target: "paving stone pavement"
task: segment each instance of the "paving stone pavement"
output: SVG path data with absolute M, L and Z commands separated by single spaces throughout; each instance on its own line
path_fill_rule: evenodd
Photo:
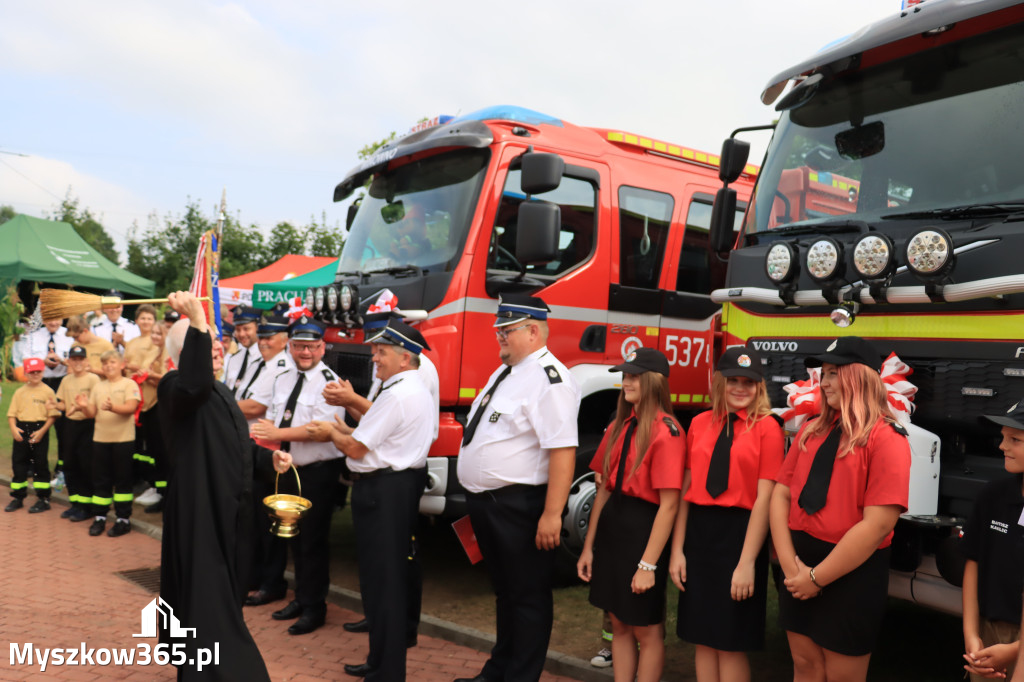
M 140 612 L 156 595 L 116 574 L 120 571 L 159 567 L 160 541 L 137 530 L 117 538 L 87 536 L 89 522 L 73 523 L 58 517 L 66 507 L 56 503 L 49 512 L 29 515 L 26 508 L 13 513 L 0 513 L 0 536 L 3 540 L 0 565 L 0 680 L 76 681 L 127 680 L 140 682 L 175 679 L 175 670 L 172 666 L 112 665 L 50 665 L 41 673 L 39 663 L 29 665 L 19 662 L 13 644 L 21 655 L 29 642 L 36 648 L 92 649 L 94 661 L 100 649 L 128 649 L 143 644 L 156 645 L 156 638 L 133 638 L 141 629 Z M 285 602 L 244 609 L 247 622 L 274 681 L 309 682 L 328 680 L 356 680 L 343 673 L 343 664 L 364 662 L 368 651 L 367 635 L 345 633 L 341 624 L 362 616 L 330 602 L 325 626 L 310 635 L 296 637 L 286 634 L 288 624 L 272 620 L 269 615 Z M 407 677 L 418 682 L 449 682 L 457 677 L 471 677 L 479 672 L 487 656 L 483 652 L 420 633 L 417 646 L 408 651 Z M 544 673 L 543 682 L 567 682 L 575 678 Z

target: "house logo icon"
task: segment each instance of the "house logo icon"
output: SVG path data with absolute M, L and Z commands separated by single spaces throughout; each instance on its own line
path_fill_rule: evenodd
M 146 637 L 157 637 L 159 629 L 167 630 L 171 638 L 177 638 L 190 636 L 195 638 L 196 628 L 182 628 L 170 605 L 158 596 L 141 610 L 141 633 L 131 635 L 135 638 Z

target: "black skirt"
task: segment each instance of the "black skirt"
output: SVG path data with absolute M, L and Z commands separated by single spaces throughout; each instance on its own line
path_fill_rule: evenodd
M 690 504 L 684 546 L 687 577 L 685 591 L 679 593 L 677 634 L 682 640 L 724 651 L 758 651 L 764 647 L 768 567 L 768 549 L 766 541 L 755 559 L 754 592 L 752 596 L 739 602 L 731 598 L 732 576 L 741 555 L 751 511 L 738 507 L 705 506 Z
M 823 588 L 819 596 L 803 601 L 794 598 L 782 584 L 779 590 L 779 624 L 782 629 L 807 636 L 822 648 L 849 656 L 860 656 L 872 653 L 878 638 L 887 600 L 890 547 L 875 551 L 862 565 Z M 796 553 L 804 564 L 814 567 L 831 552 L 835 545 L 818 539 L 804 532 L 792 531 L 792 538 Z
M 661 623 L 665 620 L 665 609 L 669 546 L 668 542 L 657 562 L 654 587 L 642 594 L 634 594 L 631 589 L 632 580 L 645 551 L 659 506 L 645 500 L 624 494 L 618 495 L 613 494 L 606 503 L 600 516 L 594 543 L 594 555 L 589 600 L 594 606 L 608 611 L 623 623 L 634 626 L 646 626 Z

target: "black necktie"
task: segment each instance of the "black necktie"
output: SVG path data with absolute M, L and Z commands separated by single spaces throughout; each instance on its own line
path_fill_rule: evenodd
M 380 382 L 378 385 L 376 390 L 370 400 L 371 403 L 375 401 L 380 395 L 383 389 L 383 382 Z
M 238 373 L 236 378 L 236 382 L 240 381 L 244 376 L 245 370 L 246 372 L 249 356 L 249 349 L 245 348 L 243 351 L 243 359 L 241 367 Z
M 636 428 L 637 422 L 634 417 L 630 417 L 627 421 L 627 426 L 618 462 L 614 492 L 616 496 L 620 497 L 625 477 L 625 465 L 634 432 Z
M 278 427 L 282 429 L 289 428 L 291 425 L 298 399 L 302 389 L 305 377 L 304 373 L 299 372 L 295 385 L 286 402 L 282 420 Z M 286 452 L 290 451 L 291 441 L 283 441 L 281 445 L 281 449 Z
M 825 506 L 831 477 L 841 435 L 841 428 L 836 424 L 826 438 L 815 454 L 807 479 L 798 500 L 799 506 L 804 509 L 807 514 L 814 514 Z
M 727 416 L 714 446 L 709 466 L 706 484 L 706 490 L 713 498 L 717 498 L 728 488 L 730 465 L 730 456 L 735 424 L 739 417 L 735 412 L 731 412 Z
M 482 415 L 489 402 L 492 395 L 499 384 L 508 376 L 511 371 L 511 367 L 508 365 L 496 379 L 482 399 L 476 412 L 467 426 L 464 432 L 464 436 L 462 442 L 463 447 L 469 444 L 473 437 Z
M 48 345 L 48 352 L 50 353 L 55 352 L 55 342 L 54 333 L 49 334 L 50 339 Z
M 264 366 L 265 366 L 265 362 L 262 358 L 257 365 L 256 369 L 253 376 L 245 388 L 242 393 L 242 399 L 246 399 L 246 394 L 255 382 Z

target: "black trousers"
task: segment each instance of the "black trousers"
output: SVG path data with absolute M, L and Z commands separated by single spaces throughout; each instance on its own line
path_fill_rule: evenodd
M 105 516 L 112 502 L 118 518 L 129 519 L 132 513 L 133 489 L 133 478 L 132 467 L 135 441 L 128 441 L 119 443 L 108 443 L 94 442 L 93 447 L 92 475 L 93 491 L 92 503 L 94 516 Z
M 326 598 L 329 587 L 329 533 L 341 464 L 341 459 L 333 459 L 297 467 L 302 486 L 302 496 L 310 500 L 312 507 L 300 522 L 300 533 L 295 537 L 285 541 L 290 544 L 295 570 L 295 598 L 305 611 L 326 611 Z M 280 493 L 293 492 L 294 476 L 281 475 Z M 290 479 L 290 486 L 285 486 L 286 478 Z
M 91 508 L 93 492 L 92 479 L 92 460 L 94 419 L 75 420 L 67 419 L 62 443 L 65 478 L 69 499 L 73 506 Z
M 368 663 L 372 670 L 366 680 L 405 680 L 406 642 L 415 633 L 422 596 L 422 573 L 414 544 L 420 499 L 426 480 L 425 468 L 391 472 L 359 478 L 354 481 L 351 501 L 359 562 L 360 589 L 365 613 L 370 626 Z M 413 609 L 417 614 L 411 634 L 409 627 Z
M 12 441 L 12 467 L 11 498 L 24 499 L 27 495 L 27 481 L 29 472 L 33 473 L 34 487 L 39 498 L 48 499 L 51 494 L 50 480 L 51 478 L 48 460 L 49 442 L 49 431 L 35 444 L 29 443 L 29 436 L 45 424 L 45 421 L 29 422 L 16 420 L 16 427 L 22 430 L 23 438 L 22 442 Z
M 54 471 L 54 475 L 64 469 L 63 454 L 62 446 L 67 422 L 70 421 L 61 413 L 56 419 L 53 425 L 52 430 L 56 438 L 58 454 L 58 459 Z M 56 392 L 63 378 L 64 377 L 43 377 L 42 382 Z
M 151 460 L 149 468 L 144 468 L 144 477 L 149 483 L 163 494 L 167 485 L 168 476 L 167 461 L 164 446 L 164 441 L 158 411 L 155 405 L 152 409 L 140 413 L 140 421 L 142 425 L 143 443 L 142 453 Z
M 545 506 L 547 486 L 515 485 L 483 493 L 467 495 L 467 499 L 472 525 L 491 578 L 496 600 L 496 642 L 481 674 L 490 681 L 538 681 L 543 670 L 553 622 L 553 603 L 552 588 L 555 552 L 537 549 L 535 542 L 537 525 Z

